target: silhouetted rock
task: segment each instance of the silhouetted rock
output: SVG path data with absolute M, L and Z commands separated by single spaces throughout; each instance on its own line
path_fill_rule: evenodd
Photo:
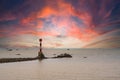
M 84 57 L 82 58 L 86 58 L 88 57 Z
M 73 57 L 69 54 L 66 53 L 58 55 L 55 57 L 53 58 L 66 58 L 64 57 L 69 58 Z
M 12 51 L 12 49 L 8 49 L 8 51 Z
M 66 49 L 69 50 L 71 49 Z
M 0 63 L 3 63 L 14 62 L 26 61 L 35 60 L 39 58 L 34 57 L 36 58 L 4 58 L 0 59 Z

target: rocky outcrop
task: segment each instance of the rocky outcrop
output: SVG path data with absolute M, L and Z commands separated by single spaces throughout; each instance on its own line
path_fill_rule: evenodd
M 2 58 L 0 59 L 0 63 L 4 63 L 13 62 L 18 62 L 25 61 L 36 60 L 37 58 L 38 57 L 34 58 Z
M 61 58 L 72 58 L 72 56 L 71 55 L 66 53 L 58 55 L 55 57 L 44 57 L 46 56 L 42 53 L 38 53 L 40 54 L 36 57 L 32 58 L 2 58 L 0 59 L 0 63 L 4 63 L 13 62 L 17 62 L 26 61 L 37 60 L 48 59 Z
M 69 54 L 66 53 L 58 55 L 55 57 L 52 58 L 71 58 L 73 57 Z

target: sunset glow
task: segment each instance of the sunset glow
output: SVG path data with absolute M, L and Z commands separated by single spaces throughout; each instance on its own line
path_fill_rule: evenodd
M 26 46 L 28 47 L 39 46 L 39 38 L 43 38 L 44 45 L 42 45 L 46 48 L 116 48 L 120 47 L 120 36 L 119 38 L 120 30 L 120 1 L 118 0 L 8 0 L 10 1 L 5 0 L 1 0 L 0 3 L 0 45 L 1 47 L 8 46 Z

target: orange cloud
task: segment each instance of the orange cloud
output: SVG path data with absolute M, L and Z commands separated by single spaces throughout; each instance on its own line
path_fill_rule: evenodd
M 38 12 L 37 13 L 37 18 L 47 18 L 51 16 L 52 15 L 57 15 L 57 11 L 52 8 L 48 6 L 45 7 L 41 10 Z
M 69 33 L 66 35 L 73 37 L 74 37 L 86 42 L 86 41 L 90 41 L 91 40 L 100 34 L 97 33 L 97 32 L 89 28 L 85 29 L 83 29 L 79 27 L 74 23 L 73 23 L 71 28 L 69 28 L 67 33 Z
M 66 3 L 62 0 L 61 1 L 57 1 L 57 3 L 56 7 L 52 7 L 54 6 L 49 4 L 55 3 L 53 2 L 49 3 L 46 5 L 41 9 L 35 12 L 33 12 L 29 15 L 28 16 L 28 17 L 22 19 L 21 22 L 24 23 L 28 23 L 38 18 L 47 18 L 51 16 L 55 16 L 55 17 L 59 16 L 59 17 L 71 15 L 72 11 L 71 12 L 72 8 L 71 4 L 67 3 Z
M 43 18 L 51 21 L 51 25 L 52 24 L 59 29 L 64 28 L 67 34 L 65 34 L 65 35 L 78 38 L 83 41 L 89 41 L 95 37 L 98 36 L 98 33 L 94 30 L 93 29 L 95 26 L 92 21 L 92 16 L 86 11 L 81 10 L 77 10 L 69 3 L 65 2 L 62 0 L 56 1 L 58 2 L 53 2 L 54 0 L 52 1 L 48 1 L 45 6 L 41 9 L 37 11 L 32 13 L 27 17 L 22 20 L 22 23 L 29 23 L 36 20 L 37 24 L 38 25 L 34 27 L 38 29 L 40 29 L 44 27 L 48 27 L 43 25 L 45 23 L 42 21 L 38 21 L 35 19 Z M 39 31 L 33 32 L 35 31 L 28 32 L 31 34 L 39 36 L 45 36 L 47 35 L 52 36 L 61 35 L 60 31 L 56 31 L 53 27 L 53 29 L 51 29 L 47 31 L 41 30 L 43 31 Z M 74 22 L 72 21 L 71 16 L 75 16 L 79 18 L 81 20 L 82 20 L 86 28 L 83 29 Z M 55 6 L 53 5 L 54 3 L 55 5 Z M 61 31 L 62 33 L 62 30 Z

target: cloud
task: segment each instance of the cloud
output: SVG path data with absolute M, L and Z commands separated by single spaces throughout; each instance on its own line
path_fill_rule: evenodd
M 83 21 L 86 26 L 90 26 L 91 24 L 91 15 L 84 11 L 75 10 L 74 7 L 75 6 L 70 5 L 72 4 L 67 3 L 62 0 L 57 2 L 52 2 L 52 1 L 47 5 L 46 5 L 41 9 L 38 11 L 31 14 L 26 18 L 21 21 L 24 23 L 31 23 L 29 22 L 36 20 L 34 19 L 43 18 L 48 20 L 49 21 L 50 19 L 50 24 L 52 24 L 57 27 L 62 27 L 66 28 L 66 32 L 67 31 L 69 36 L 72 36 L 78 38 L 82 40 L 90 40 L 90 38 L 94 38 L 91 36 L 95 35 L 96 37 L 97 33 L 95 33 L 95 31 L 91 29 L 90 31 L 88 28 L 85 28 L 89 30 L 84 30 L 83 32 L 79 31 L 82 30 L 78 27 L 80 26 L 73 26 L 73 24 L 70 24 L 74 22 L 73 20 L 72 22 L 71 16 L 75 16 L 79 18 L 79 19 Z M 42 26 L 41 24 L 42 27 L 45 22 L 43 21 L 42 21 L 41 22 Z M 54 29 L 51 31 L 56 33 L 56 31 Z M 54 4 L 55 3 L 58 5 L 55 5 L 55 7 L 51 4 Z M 50 32 L 48 32 L 48 34 L 53 34 Z M 75 31 L 74 36 L 72 33 Z M 90 36 L 88 36 L 89 33 Z M 38 34 L 39 36 L 39 31 Z M 46 27 L 45 25 L 44 27 Z M 86 35 L 84 35 L 85 33 Z
M 119 0 L 73 0 L 57 0 L 59 1 L 53 0 L 29 0 L 25 1 L 23 0 L 22 2 L 20 1 L 16 2 L 16 4 L 12 3 L 8 3 L 9 5 L 2 4 L 7 2 L 1 2 L 0 9 L 1 13 L 0 14 L 0 26 L 1 30 L 0 33 L 0 37 L 7 37 L 23 35 L 32 35 L 37 37 L 50 36 L 61 38 L 72 37 L 78 39 L 84 43 L 87 43 L 92 41 L 98 37 L 108 33 L 113 30 L 115 30 L 119 29 L 120 20 L 119 16 L 120 10 L 119 6 L 120 2 Z M 10 7 L 7 6 L 11 5 L 10 6 Z
M 0 16 L 0 21 L 4 21 L 15 20 L 17 18 L 15 16 L 10 13 L 7 13 L 7 14 Z
M 71 36 L 79 39 L 86 42 L 87 41 L 89 41 L 93 39 L 95 37 L 100 35 L 95 31 L 91 29 L 83 29 L 78 26 L 74 23 L 73 23 L 71 28 L 68 29 L 68 36 Z
M 120 39 L 119 34 L 120 36 L 120 30 L 114 30 L 112 31 L 107 33 L 99 36 L 95 39 L 84 46 L 82 47 L 87 48 L 120 48 L 120 44 L 118 43 L 120 43 Z

